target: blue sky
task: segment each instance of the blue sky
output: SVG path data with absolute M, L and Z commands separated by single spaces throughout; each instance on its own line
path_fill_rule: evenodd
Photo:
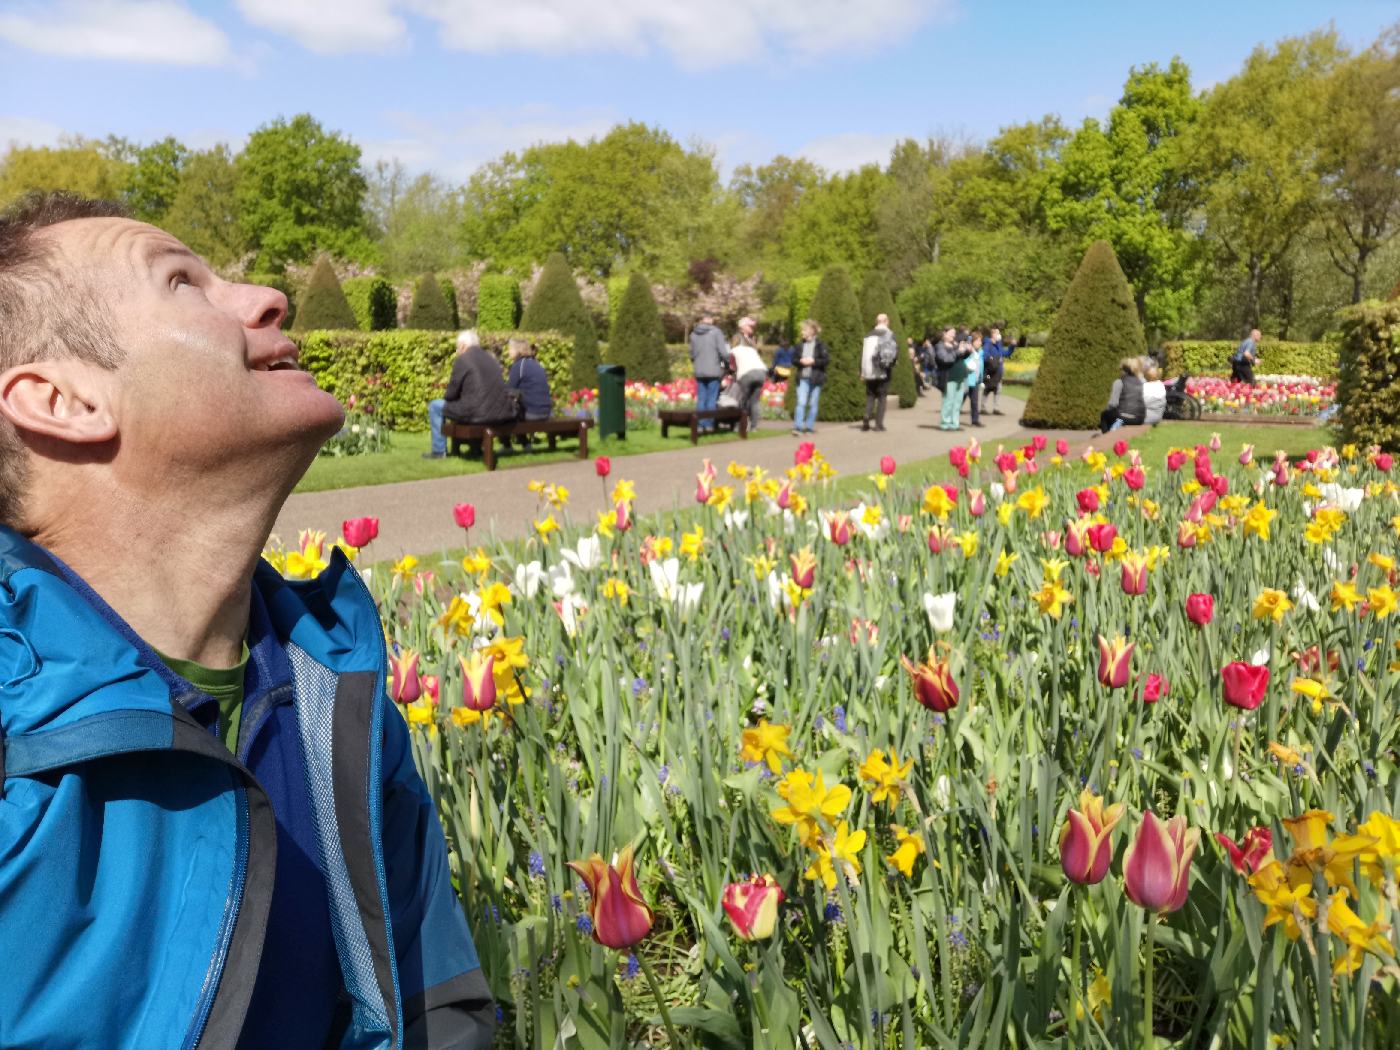
M 697 138 L 715 147 L 726 172 L 739 163 L 799 152 L 834 170 L 885 158 L 894 139 L 940 134 L 983 140 L 1002 126 L 1055 111 L 1070 123 L 1107 113 L 1131 65 L 1184 57 L 1199 88 L 1231 76 L 1254 46 L 1332 23 L 1352 46 L 1363 46 L 1400 16 L 1395 0 L 1102 2 L 1093 0 L 438 0 L 0 0 L 0 142 L 50 144 L 65 132 L 100 137 L 113 132 L 142 142 L 172 134 L 197 147 L 224 140 L 237 147 L 251 130 L 273 117 L 305 111 L 359 141 L 369 160 L 397 157 L 410 167 L 462 181 L 484 160 L 542 139 L 586 138 L 628 118 L 661 125 L 682 140 Z

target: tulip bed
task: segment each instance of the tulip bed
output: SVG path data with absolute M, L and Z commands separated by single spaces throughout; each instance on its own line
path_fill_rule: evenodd
M 954 449 L 955 485 L 905 483 L 889 459 L 857 498 L 842 499 L 819 452 L 803 444 L 789 474 L 768 477 L 736 464 L 697 477 L 695 509 L 657 521 L 633 521 L 629 483 L 601 479 L 595 501 L 536 482 L 540 520 L 530 541 L 440 564 L 403 563 L 369 574 L 393 648 L 391 690 L 412 728 L 416 756 L 448 830 L 454 873 L 503 1016 L 503 1044 L 527 1046 L 919 1047 L 1046 1046 L 1392 1046 L 1400 1037 L 1396 958 L 1400 785 L 1396 772 L 1400 495 L 1384 452 L 1322 449 L 1296 461 L 1196 447 L 1141 463 L 1127 443 L 1072 458 L 1038 440 L 1022 449 Z M 310 537 L 280 565 L 299 576 L 325 563 L 319 541 Z
M 692 408 L 696 400 L 696 381 L 692 378 L 683 378 L 667 383 L 651 384 L 635 382 L 624 384 L 627 424 L 630 429 L 644 429 L 657 426 L 660 409 Z M 789 418 L 783 406 L 786 383 L 766 382 L 760 397 L 762 418 L 778 420 Z M 576 391 L 569 394 L 560 412 L 566 415 L 596 415 L 598 392 L 596 388 Z
M 1336 383 L 1307 376 L 1262 375 L 1254 386 L 1219 377 L 1203 376 L 1190 377 L 1187 382 L 1187 392 L 1199 401 L 1204 411 L 1211 413 L 1313 417 L 1331 408 L 1335 401 Z

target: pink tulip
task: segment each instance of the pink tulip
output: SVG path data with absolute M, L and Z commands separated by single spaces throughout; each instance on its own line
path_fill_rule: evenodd
M 994 462 L 998 470 L 1004 473 L 1013 473 L 1017 470 L 1018 464 L 1014 453 L 1008 452 L 999 452 L 994 458 Z
M 1187 454 L 1179 450 L 1174 450 L 1168 453 L 1167 460 L 1167 466 L 1169 471 L 1176 472 L 1183 466 L 1187 458 Z
M 1214 600 L 1213 595 L 1206 593 L 1192 593 L 1186 598 L 1185 607 L 1188 620 L 1198 627 L 1204 627 L 1212 621 Z
M 1128 452 L 1128 442 L 1123 439 L 1118 439 L 1112 446 L 1114 454 L 1120 458 Z
M 770 939 L 775 931 L 780 906 L 786 897 L 773 875 L 763 875 L 741 882 L 728 884 L 723 893 L 721 903 L 738 938 L 749 941 Z
M 1388 472 L 1392 469 L 1393 463 L 1393 457 L 1390 453 L 1384 452 L 1378 452 L 1373 459 L 1373 464 L 1377 470 L 1384 472 Z
M 1248 466 L 1253 463 L 1254 455 L 1254 446 L 1251 444 L 1245 444 L 1240 453 L 1238 459 L 1241 466 Z
M 379 530 L 379 519 L 375 517 L 363 517 L 346 520 L 342 524 L 342 532 L 347 545 L 358 549 L 366 546 L 377 537 Z
M 595 459 L 595 471 L 598 477 L 605 478 L 609 476 L 611 472 L 611 465 L 610 458 L 606 456 L 600 456 Z
M 1067 521 L 1064 542 L 1064 550 L 1073 557 L 1078 557 L 1086 553 L 1090 548 L 1088 536 L 1088 531 L 1093 526 L 1089 518 L 1081 518 L 1073 521 Z
M 1178 525 L 1177 536 L 1177 544 L 1182 549 L 1189 549 L 1197 546 L 1197 532 L 1194 526 L 1188 521 L 1183 521 Z
M 886 455 L 881 458 L 880 463 L 880 470 L 883 475 L 888 476 L 893 475 L 896 470 L 896 460 L 891 456 Z
M 454 520 L 458 527 L 469 529 L 474 526 L 476 518 L 476 511 L 474 505 L 467 503 L 454 504 L 453 511 Z
M 950 531 L 934 525 L 928 533 L 927 542 L 928 548 L 931 554 L 941 554 L 950 541 Z
M 1209 449 L 1213 452 L 1219 451 L 1221 447 L 1221 439 L 1219 433 L 1213 433 L 1210 438 L 1208 444 Z
M 616 530 L 620 532 L 628 531 L 632 526 L 631 504 L 627 501 L 620 501 L 615 504 L 613 525 Z
M 980 517 L 984 515 L 986 510 L 985 497 L 981 489 L 970 489 L 968 493 L 969 502 L 968 507 L 970 514 L 975 517 Z
M 1093 549 L 1099 553 L 1103 553 L 1111 550 L 1117 537 L 1116 527 L 1112 523 L 1092 524 L 1088 530 L 1088 538 Z
M 827 515 L 828 536 L 830 540 L 838 546 L 846 545 L 852 540 L 853 531 L 849 516 L 845 514 L 832 513 Z
M 391 674 L 390 679 L 390 696 L 396 703 L 405 704 L 415 701 L 422 695 L 422 685 L 418 670 L 419 660 L 419 653 L 411 649 L 404 648 L 397 654 L 391 653 L 389 657 Z
M 496 703 L 496 691 L 494 675 L 494 656 L 478 650 L 473 652 L 469 657 L 458 657 L 464 675 L 463 692 L 463 706 L 468 709 L 480 712 L 490 710 Z
M 1123 479 L 1126 485 L 1130 490 L 1135 491 L 1141 490 L 1145 484 L 1145 473 L 1140 467 L 1134 466 L 1127 469 L 1123 475 Z
M 1048 441 L 1046 437 L 1042 434 L 1037 434 L 1033 436 L 1031 444 L 1036 452 L 1042 451 L 1047 447 Z
M 1130 553 L 1123 557 L 1121 567 L 1121 588 L 1125 595 L 1133 596 L 1145 594 L 1148 574 L 1146 560 L 1138 555 Z
M 960 469 L 966 467 L 968 462 L 968 457 L 967 448 L 960 446 L 955 446 L 949 449 L 948 456 L 950 466 L 956 469 Z
M 1155 703 L 1169 692 L 1169 684 L 1167 679 L 1156 673 L 1151 673 L 1146 676 L 1143 686 L 1142 698 L 1144 703 L 1151 704 Z
M 1262 866 L 1270 852 L 1272 844 L 1272 830 L 1266 827 L 1256 826 L 1246 832 L 1241 843 L 1237 845 L 1232 839 L 1222 833 L 1217 833 L 1215 837 L 1219 844 L 1225 848 L 1233 868 L 1240 874 L 1252 874 Z
M 604 946 L 619 950 L 631 948 L 649 933 L 655 916 L 643 898 L 635 875 L 633 850 L 630 845 L 622 850 L 615 865 L 606 864 L 600 855 L 594 854 L 586 861 L 571 861 L 567 864 L 585 882 L 589 893 L 587 906 L 595 940 Z
M 1142 822 L 1124 854 L 1123 871 L 1125 893 L 1134 903 L 1152 912 L 1167 913 L 1177 911 L 1185 902 L 1189 885 L 1192 860 L 1199 845 L 1200 831 L 1196 828 L 1187 829 L 1185 816 L 1178 815 L 1163 823 L 1149 809 L 1144 812 Z
M 813 442 L 809 441 L 803 441 L 797 447 L 794 453 L 794 465 L 801 466 L 807 464 L 813 459 L 816 450 Z
M 1060 834 L 1059 846 L 1062 868 L 1067 878 L 1081 885 L 1097 884 L 1106 876 L 1112 856 L 1111 833 L 1121 819 L 1125 808 L 1122 802 L 1105 807 L 1101 797 L 1086 789 L 1080 796 L 1078 809 L 1070 809 Z
M 1223 497 L 1228 494 L 1229 488 L 1229 479 L 1223 475 L 1217 475 L 1212 480 L 1210 487 L 1217 497 Z
M 1062 457 L 1067 455 L 1069 451 L 1069 444 L 1067 440 L 1063 438 L 1056 439 L 1055 447 L 1056 453 Z
M 1111 641 L 1099 634 L 1100 658 L 1097 673 L 1098 681 L 1107 688 L 1116 689 L 1125 687 L 1129 679 L 1131 659 L 1135 644 L 1118 635 Z
M 1270 674 L 1269 667 L 1234 660 L 1221 669 L 1224 700 L 1227 704 L 1245 710 L 1254 710 L 1258 708 L 1266 696 Z

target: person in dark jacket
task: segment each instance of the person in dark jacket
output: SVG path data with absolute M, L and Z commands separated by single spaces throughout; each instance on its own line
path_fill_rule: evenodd
M 796 406 L 793 431 L 793 435 L 814 434 L 822 386 L 830 360 L 829 350 L 820 338 L 820 325 L 809 317 L 800 324 L 800 340 L 796 348 L 797 362 Z
M 429 401 L 429 418 L 431 434 L 431 448 L 422 458 L 439 459 L 446 455 L 447 443 L 441 432 L 443 418 L 458 422 L 479 425 L 510 422 L 516 418 L 515 405 L 496 358 L 481 347 L 476 330 L 465 330 L 458 335 L 457 350 L 443 398 Z M 471 444 L 476 449 L 480 442 Z
M 277 289 L 225 281 L 169 233 L 123 217 L 121 206 L 62 194 L 31 195 L 0 216 L 0 835 L 0 1044 L 10 1047 L 192 1048 L 363 1047 L 487 1050 L 493 1043 L 496 1011 L 457 895 L 440 818 L 413 761 L 408 726 L 388 695 L 389 661 L 378 611 L 363 581 L 340 549 L 290 582 L 260 556 L 287 496 L 344 419 L 342 406 L 298 366 L 298 347 L 281 332 L 288 301 Z
M 1101 431 L 1105 433 L 1125 425 L 1141 425 L 1146 419 L 1146 404 L 1143 391 L 1144 385 L 1141 357 L 1124 358 L 1120 363 L 1120 376 L 1112 384 L 1106 408 L 1101 414 Z
M 509 364 L 507 379 L 508 388 L 520 399 L 518 418 L 528 421 L 541 421 L 552 417 L 552 401 L 547 373 L 537 359 L 535 346 L 524 339 L 512 337 L 507 346 Z M 517 440 L 522 447 L 528 447 L 532 440 L 532 435 L 520 435 Z
M 731 357 L 728 343 L 723 333 L 713 322 L 713 315 L 705 314 L 691 331 L 689 341 L 691 358 L 697 387 L 696 406 L 698 411 L 710 411 L 716 409 L 722 378 L 728 369 Z M 714 430 L 714 419 L 701 420 L 698 427 L 701 431 Z

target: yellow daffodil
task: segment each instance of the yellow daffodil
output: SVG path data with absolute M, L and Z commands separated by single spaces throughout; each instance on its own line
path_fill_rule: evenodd
M 996 507 L 996 515 L 998 524 L 1003 527 L 1008 527 L 1015 514 L 1015 505 L 1010 502 L 1003 502 Z
M 912 758 L 900 763 L 898 757 L 892 753 L 887 757 L 883 750 L 874 749 L 858 769 L 859 776 L 865 782 L 874 804 L 886 801 L 892 806 L 897 803 L 913 764 Z
M 733 485 L 716 485 L 711 490 L 708 505 L 721 512 L 727 509 L 733 498 L 735 490 Z
M 1016 503 L 1017 508 L 1023 511 L 1032 519 L 1037 519 L 1050 503 L 1050 499 L 1041 486 L 1023 491 L 1017 496 Z
M 419 563 L 417 557 L 410 555 L 406 555 L 393 565 L 392 572 L 394 578 L 400 582 L 408 582 L 414 574 Z
M 971 559 L 977 551 L 979 539 L 978 534 L 972 530 L 968 530 L 955 536 L 953 542 L 958 545 L 966 559 Z
M 803 844 L 809 844 L 819 837 L 822 821 L 835 817 L 846 809 L 851 797 L 851 789 L 841 783 L 829 789 L 825 786 L 822 773 L 818 771 L 815 777 L 801 770 L 793 770 L 777 784 L 776 791 L 788 804 L 771 811 L 772 817 L 780 823 L 796 825 Z
M 1393 614 L 1400 606 L 1400 596 L 1387 584 L 1379 587 L 1371 588 L 1367 590 L 1367 599 L 1372 615 L 1378 619 L 1385 618 Z
M 535 521 L 533 524 L 534 529 L 538 535 L 544 542 L 548 543 L 550 535 L 554 532 L 558 531 L 560 526 L 552 514 L 543 519 Z
M 752 567 L 756 579 L 761 581 L 766 579 L 769 574 L 775 570 L 777 563 L 775 559 L 763 554 L 747 556 L 744 560 Z
M 1284 591 L 1265 587 L 1255 599 L 1252 614 L 1255 619 L 1270 619 L 1275 623 L 1280 623 L 1293 604 Z
M 945 521 L 956 505 L 953 500 L 941 485 L 931 485 L 924 493 L 922 504 L 923 512 L 937 517 L 939 521 Z
M 484 574 L 490 570 L 492 566 L 491 560 L 484 550 L 479 547 L 475 552 L 466 554 L 462 561 L 463 570 L 470 574 L 479 576 Z
M 1335 612 L 1340 610 L 1351 611 L 1363 601 L 1362 597 L 1355 584 L 1349 581 L 1336 581 L 1332 586 L 1329 593 L 1331 611 Z
M 1393 557 L 1376 552 L 1371 552 L 1367 558 L 1368 563 L 1388 573 L 1394 570 L 1396 566 L 1396 562 Z
M 602 589 L 602 596 L 606 599 L 616 600 L 620 606 L 627 606 L 630 595 L 630 588 L 626 582 L 616 577 L 609 577 L 604 583 Z
M 999 578 L 1003 578 L 1007 576 L 1011 567 L 1019 558 L 1019 553 L 1002 551 L 998 555 L 994 571 L 995 576 Z
M 1265 928 L 1280 922 L 1285 923 L 1285 934 L 1291 940 L 1297 940 L 1301 934 L 1300 919 L 1311 920 L 1317 916 L 1317 901 L 1311 897 L 1312 879 L 1306 869 L 1294 868 L 1291 872 L 1276 860 L 1270 860 L 1247 878 L 1258 900 L 1267 908 L 1263 924 Z
M 1031 595 L 1042 613 L 1058 620 L 1062 615 L 1065 604 L 1073 603 L 1074 599 L 1071 593 L 1061 585 L 1058 579 L 1046 579 L 1040 588 Z
M 1064 571 L 1068 568 L 1069 563 L 1067 559 L 1042 559 L 1040 561 L 1043 572 L 1043 579 L 1048 582 L 1060 582 Z
M 620 478 L 614 486 L 611 496 L 611 502 L 615 505 L 619 503 L 632 503 L 636 497 L 635 485 L 632 481 Z
M 1380 958 L 1392 957 L 1396 954 L 1386 935 L 1390 926 L 1379 921 L 1367 924 L 1347 904 L 1348 890 L 1339 889 L 1328 897 L 1327 925 L 1330 932 L 1342 940 L 1346 946 L 1343 954 L 1334 962 L 1333 972 L 1337 974 L 1352 974 L 1361 967 L 1367 953 L 1373 954 Z
M 1275 741 L 1271 741 L 1267 749 L 1270 755 L 1277 759 L 1280 763 L 1289 768 L 1293 768 L 1303 764 L 1302 755 L 1294 749 Z
M 894 852 L 885 858 L 891 864 L 907 878 L 912 877 L 914 863 L 924 851 L 925 845 L 923 838 L 918 833 L 912 833 L 902 826 L 893 825 L 896 836 L 897 846 Z
M 329 563 L 323 554 L 323 548 L 318 544 L 309 544 L 302 551 L 294 550 L 287 552 L 285 563 L 285 575 L 293 579 L 311 579 L 326 569 Z M 397 565 L 395 569 L 397 575 Z
M 1315 715 L 1323 710 L 1323 701 L 1329 697 L 1326 684 L 1315 679 L 1305 678 L 1299 678 L 1294 680 L 1291 687 L 1292 692 L 1305 697 L 1311 701 L 1312 710 Z
M 840 863 L 849 878 L 853 878 L 862 872 L 858 853 L 864 847 L 867 835 L 864 830 L 850 831 L 847 822 L 841 821 L 837 827 L 834 839 L 830 843 L 822 842 L 819 846 L 816 858 L 803 874 L 809 879 L 820 878 L 828 892 L 835 889 L 836 882 L 836 865 Z
M 599 535 L 605 538 L 612 539 L 615 535 L 616 511 L 597 511 L 597 525 L 596 530 Z
M 683 533 L 681 537 L 680 550 L 681 554 L 693 562 L 698 559 L 703 550 L 704 544 L 704 531 L 703 526 L 697 525 L 692 532 Z
M 773 774 L 779 774 L 782 768 L 781 761 L 784 757 L 790 759 L 794 757 L 787 743 L 792 727 L 785 725 L 772 724 L 763 719 L 757 727 L 745 728 L 742 733 L 741 761 L 755 763 L 764 762 Z
M 1367 820 L 1358 825 L 1358 833 L 1374 839 L 1375 843 L 1357 855 L 1364 873 L 1373 883 L 1380 885 L 1387 872 L 1394 872 L 1400 859 L 1400 822 L 1379 811 L 1373 811 Z

